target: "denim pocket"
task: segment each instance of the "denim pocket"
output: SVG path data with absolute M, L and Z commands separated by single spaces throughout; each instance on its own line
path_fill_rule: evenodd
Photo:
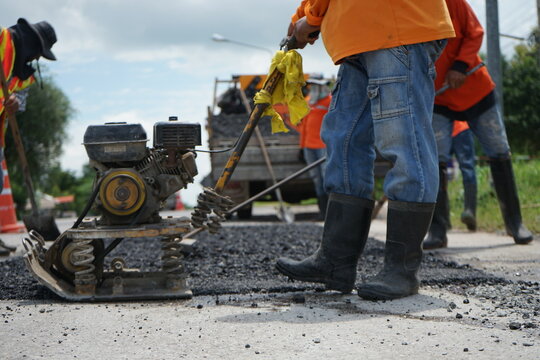
M 369 82 L 367 89 L 367 95 L 370 100 L 372 116 L 374 120 L 378 120 L 395 117 L 409 112 L 408 93 L 408 80 L 407 76 L 398 76 L 396 77 L 392 77 L 372 79 Z
M 436 40 L 425 43 L 424 47 L 425 46 L 427 50 L 429 59 L 429 74 L 432 79 L 435 79 L 436 71 L 435 64 L 440 55 L 444 49 L 447 42 L 444 38 L 443 40 Z
M 408 68 L 410 68 L 409 59 L 409 51 L 406 46 L 402 45 L 394 47 L 388 49 L 394 56 Z

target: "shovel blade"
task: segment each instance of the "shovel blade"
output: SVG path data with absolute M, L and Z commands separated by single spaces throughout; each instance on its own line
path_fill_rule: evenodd
M 295 216 L 293 212 L 292 212 L 290 208 L 284 206 L 280 206 L 282 207 L 276 208 L 277 214 L 276 214 L 279 220 L 289 224 L 293 223 L 295 219 Z
M 23 216 L 23 221 L 26 227 L 28 232 L 34 230 L 40 234 L 46 241 L 55 241 L 60 234 L 60 232 L 52 215 L 33 215 L 29 215 Z

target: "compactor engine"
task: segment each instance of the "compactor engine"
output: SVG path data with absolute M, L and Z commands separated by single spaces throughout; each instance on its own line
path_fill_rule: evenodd
M 159 222 L 161 218 L 158 213 L 162 203 L 174 193 L 192 183 L 197 171 L 194 152 L 189 150 L 201 144 L 200 125 L 177 122 L 172 119 L 168 122 L 159 122 L 154 125 L 154 148 L 146 148 L 147 138 L 146 133 L 140 124 L 110 123 L 88 127 L 84 136 L 84 145 L 90 160 L 90 164 L 96 171 L 95 189 L 98 193 L 95 205 L 101 216 L 98 221 L 98 225 L 130 225 Z
M 22 241 L 26 251 L 24 259 L 28 268 L 40 282 L 63 298 L 76 301 L 181 298 L 191 297 L 182 260 L 186 244 L 182 237 L 191 230 L 190 219 L 186 217 L 160 217 L 159 210 L 167 198 L 190 183 L 197 174 L 195 147 L 201 144 L 201 125 L 178 122 L 176 117 L 170 117 L 169 121 L 155 123 L 153 130 L 153 147 L 147 148 L 148 137 L 140 124 L 112 123 L 88 126 L 84 136 L 84 143 L 91 165 L 96 171 L 93 191 L 86 207 L 73 226 L 62 233 L 49 247 L 39 233 L 33 231 Z M 121 257 L 113 257 L 112 251 L 124 241 L 128 247 L 133 238 L 147 241 L 159 241 L 161 245 L 161 271 L 143 272 L 138 269 L 128 268 L 129 260 Z M 98 214 L 94 217 L 87 217 L 91 208 Z

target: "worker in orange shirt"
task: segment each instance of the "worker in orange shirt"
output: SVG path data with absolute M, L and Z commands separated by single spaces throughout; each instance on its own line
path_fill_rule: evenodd
M 481 45 L 484 31 L 472 9 L 465 0 L 446 0 L 457 37 L 451 39 L 436 63 L 437 75 L 435 85 L 437 90 L 446 84 L 451 88 L 435 98 L 433 126 L 437 142 L 439 161 L 440 183 L 435 212 L 428 235 L 423 245 L 424 249 L 433 249 L 446 247 L 448 243 L 447 234 L 447 226 L 440 220 L 448 218 L 448 207 L 439 205 L 448 202 L 446 171 L 446 165 L 450 158 L 451 138 L 453 120 L 466 120 L 489 159 L 493 181 L 507 233 L 512 236 L 516 244 L 529 244 L 533 239 L 533 235 L 522 222 L 520 206 L 512 165 L 510 149 L 502 117 L 497 106 L 494 90 L 495 86 L 485 66 L 467 77 L 466 72 L 480 64 L 482 60 L 478 55 Z
M 324 117 L 328 111 L 331 100 L 330 90 L 328 81 L 323 79 L 322 75 L 313 75 L 306 81 L 308 88 L 308 95 L 307 100 L 311 110 L 298 126 L 298 130 L 300 133 L 300 147 L 302 150 L 304 159 L 308 165 L 326 156 L 326 146 L 321 139 L 320 132 Z M 310 175 L 314 183 L 317 197 L 320 216 L 324 220 L 328 201 L 328 196 L 324 188 L 324 180 L 325 162 L 310 171 Z
M 433 114 L 435 62 L 445 44 L 444 39 L 455 36 L 444 0 L 405 0 L 383 1 L 361 0 L 303 0 L 293 17 L 288 30 L 288 36 L 294 36 L 299 48 L 317 41 L 319 30 L 330 57 L 339 69 L 328 112 L 324 118 L 321 134 L 328 151 L 324 181 L 329 197 L 321 244 L 316 252 L 302 261 L 280 258 L 276 264 L 277 270 L 293 279 L 326 284 L 327 289 L 348 293 L 355 285 L 358 260 L 367 240 L 373 207 L 374 163 L 377 149 L 382 157 L 394 164 L 385 176 L 384 191 L 389 200 L 388 207 L 384 268 L 373 278 L 358 287 L 358 295 L 366 299 L 391 299 L 417 294 L 419 286 L 418 271 L 422 257 L 422 242 L 430 223 L 437 195 L 438 179 L 436 144 L 431 123 Z

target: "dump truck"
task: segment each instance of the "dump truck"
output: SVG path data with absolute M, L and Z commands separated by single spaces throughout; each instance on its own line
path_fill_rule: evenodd
M 203 186 L 213 186 L 221 174 L 229 156 L 229 152 L 219 152 L 233 147 L 249 119 L 249 107 L 253 106 L 252 99 L 254 94 L 259 90 L 266 79 L 266 75 L 233 75 L 230 80 L 215 80 L 212 106 L 208 108 L 207 126 L 209 149 L 214 152 L 210 153 L 211 165 L 211 172 L 203 181 Z M 306 166 L 300 154 L 299 141 L 299 134 L 290 122 L 286 106 L 275 105 L 275 109 L 281 114 L 289 130 L 287 133 L 271 133 L 270 119 L 262 118 L 259 122 L 258 126 L 277 181 L 281 180 Z M 263 150 L 255 134 L 250 140 L 234 173 L 231 180 L 225 189 L 224 194 L 230 196 L 235 203 L 240 203 L 274 184 L 273 179 L 264 158 Z M 289 203 L 298 203 L 303 200 L 316 197 L 314 186 L 308 172 L 282 186 L 280 189 L 283 200 Z M 247 205 L 236 212 L 240 219 L 250 219 L 252 212 L 252 205 Z M 277 201 L 275 192 L 260 201 Z M 226 90 L 217 95 L 226 85 Z

